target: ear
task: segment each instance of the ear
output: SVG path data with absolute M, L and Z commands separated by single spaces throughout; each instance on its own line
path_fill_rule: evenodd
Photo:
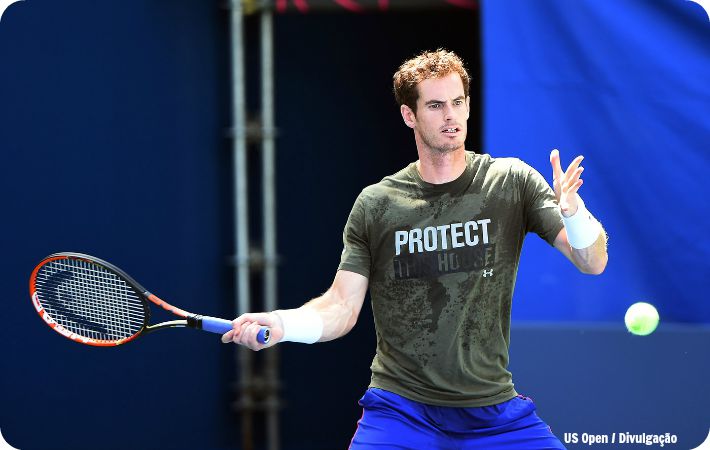
M 468 120 L 470 113 L 470 96 L 468 96 L 466 97 L 467 113 L 466 117 Z
M 414 112 L 409 106 L 405 105 L 400 105 L 400 112 L 405 124 L 410 128 L 414 128 L 416 123 L 416 117 Z

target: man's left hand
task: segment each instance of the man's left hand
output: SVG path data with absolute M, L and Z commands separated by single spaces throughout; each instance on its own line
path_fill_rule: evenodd
M 563 216 L 569 217 L 575 214 L 578 208 L 579 197 L 577 193 L 583 182 L 580 176 L 584 169 L 580 165 L 584 157 L 580 155 L 574 159 L 565 172 L 561 169 L 559 150 L 553 149 L 550 155 L 550 161 L 553 171 L 553 188 Z

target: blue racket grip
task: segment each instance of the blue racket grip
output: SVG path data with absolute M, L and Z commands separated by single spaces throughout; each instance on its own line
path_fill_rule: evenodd
M 201 322 L 202 322 L 201 330 L 219 334 L 223 334 L 231 330 L 232 330 L 232 322 L 224 319 L 207 316 L 202 316 Z M 262 327 L 257 335 L 257 341 L 262 344 L 268 343 L 270 339 L 270 331 L 268 327 Z

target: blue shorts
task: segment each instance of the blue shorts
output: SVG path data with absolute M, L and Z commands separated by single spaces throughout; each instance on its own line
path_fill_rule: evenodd
M 445 407 L 422 404 L 381 389 L 369 388 L 359 403 L 363 408 L 363 413 L 350 446 L 351 450 L 375 449 L 379 450 L 412 449 L 432 450 L 501 449 L 519 450 L 528 449 L 565 449 L 562 444 L 535 412 L 536 408 L 532 400 L 526 397 L 518 396 L 508 401 L 495 405 L 480 407 Z

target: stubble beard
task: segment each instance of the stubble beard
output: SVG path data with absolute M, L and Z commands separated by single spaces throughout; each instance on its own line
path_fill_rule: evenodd
M 431 151 L 437 155 L 444 155 L 455 151 L 463 147 L 464 143 L 452 142 L 441 144 L 436 142 L 438 135 L 433 136 L 422 134 L 421 137 L 422 141 Z M 465 143 L 465 134 L 464 136 L 464 141 Z

